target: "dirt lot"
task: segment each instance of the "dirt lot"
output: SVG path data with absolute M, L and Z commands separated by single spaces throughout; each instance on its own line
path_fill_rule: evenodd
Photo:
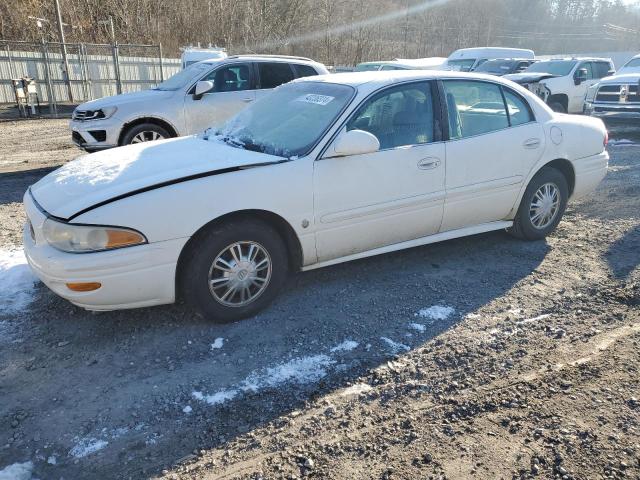
M 23 468 L 38 479 L 155 478 L 482 478 L 640 478 L 640 134 L 617 131 L 611 149 L 611 172 L 595 194 L 571 206 L 557 232 L 545 242 L 523 243 L 498 232 L 405 251 L 296 275 L 280 299 L 261 316 L 222 327 L 197 318 L 181 306 L 98 314 L 87 313 L 54 296 L 40 284 L 5 304 L 0 315 L 0 470 L 8 465 L 32 461 Z M 3 168 L 24 170 L 22 160 L 41 168 L 77 154 L 66 146 L 64 121 L 42 121 L 38 137 L 0 132 Z M 37 169 L 0 175 L 0 253 L 19 247 L 23 216 L 20 203 L 23 190 L 48 170 Z

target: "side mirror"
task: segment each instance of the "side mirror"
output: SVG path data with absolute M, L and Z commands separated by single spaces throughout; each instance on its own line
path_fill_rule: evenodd
M 328 152 L 327 158 L 365 154 L 377 152 L 380 148 L 380 143 L 376 136 L 363 130 L 356 129 L 345 132 L 339 135 Z
M 611 76 L 615 75 L 616 71 L 615 69 L 610 69 L 609 71 L 608 69 L 607 76 Z
M 576 72 L 574 79 L 575 81 L 575 85 L 579 85 L 587 80 L 587 69 L 583 68 L 579 68 Z
M 213 90 L 214 86 L 214 82 L 205 80 L 206 81 L 199 81 L 196 85 L 194 95 L 194 100 L 198 100 L 202 98 L 203 95 Z

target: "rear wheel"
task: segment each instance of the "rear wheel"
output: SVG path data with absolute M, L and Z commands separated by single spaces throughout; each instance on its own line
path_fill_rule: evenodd
M 550 104 L 549 102 L 549 107 L 554 111 L 560 113 L 567 113 L 567 110 L 563 104 L 559 102 L 551 102 Z
M 562 217 L 566 208 L 568 197 L 568 185 L 565 177 L 560 171 L 552 167 L 544 167 L 533 178 L 526 189 L 514 221 L 514 225 L 508 230 L 513 235 L 526 240 L 538 240 L 546 237 L 556 228 Z
M 236 220 L 224 225 L 209 229 L 199 236 L 189 247 L 181 264 L 180 275 L 180 283 L 185 301 L 205 317 L 219 323 L 223 323 L 241 319 L 255 314 L 267 306 L 277 295 L 286 279 L 288 271 L 288 261 L 285 245 L 277 231 L 265 222 L 250 220 Z
M 158 140 L 169 138 L 172 136 L 167 130 L 160 126 L 152 123 L 142 123 L 144 124 L 137 125 L 129 129 L 125 134 L 122 141 L 122 145 L 126 145 Z

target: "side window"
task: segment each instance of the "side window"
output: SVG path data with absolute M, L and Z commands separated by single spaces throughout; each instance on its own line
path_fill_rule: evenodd
M 525 100 L 513 92 L 503 87 L 503 90 L 509 115 L 510 124 L 512 127 L 525 124 L 534 121 L 533 116 L 529 107 Z
M 380 142 L 381 149 L 388 149 L 403 146 L 434 142 L 434 113 L 431 83 L 427 82 L 420 82 L 389 88 L 377 94 L 362 105 L 347 124 L 347 130 L 360 129 L 371 133 L 377 137 Z
M 260 77 L 260 89 L 271 89 L 293 80 L 294 76 L 291 67 L 288 63 L 273 62 L 273 63 L 262 62 L 257 63 Z
M 596 62 L 592 65 L 594 65 L 594 78 L 599 78 L 597 79 L 603 78 L 607 76 L 610 69 L 612 69 L 612 68 L 609 63 L 603 62 Z
M 214 92 L 227 92 L 247 90 L 251 88 L 251 77 L 249 65 L 245 64 L 233 64 L 213 71 L 202 80 L 214 81 Z
M 444 87 L 449 120 L 449 133 L 451 139 L 465 138 L 507 128 L 509 124 L 507 114 L 500 87 L 496 84 L 479 81 L 455 80 L 444 81 Z
M 298 78 L 305 77 L 314 76 L 318 75 L 318 72 L 312 67 L 308 65 L 295 64 L 294 66 L 296 71 L 296 77 Z

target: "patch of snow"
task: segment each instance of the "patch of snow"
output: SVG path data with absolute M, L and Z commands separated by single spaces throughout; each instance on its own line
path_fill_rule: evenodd
M 83 438 L 70 450 L 69 455 L 78 458 L 83 458 L 100 450 L 104 448 L 108 445 L 108 441 L 104 440 L 100 440 L 93 438 Z
M 516 317 L 518 317 L 522 314 L 523 310 L 519 308 L 515 308 L 517 309 L 511 309 L 506 312 Z
M 215 339 L 214 343 L 211 344 L 211 350 L 220 349 L 223 347 L 224 342 L 224 338 L 220 337 Z
M 0 480 L 31 480 L 32 476 L 33 466 L 32 462 L 28 461 L 23 463 L 15 463 L 4 468 L 0 472 Z
M 477 319 L 481 317 L 481 315 L 474 313 L 470 313 L 465 316 L 466 319 Z
M 62 167 L 50 174 L 56 184 L 64 185 L 70 183 L 75 183 L 93 186 L 108 183 L 114 180 L 118 177 L 136 161 L 139 155 L 129 152 L 126 156 L 122 155 L 100 156 L 86 155 L 66 164 Z
M 0 249 L 0 314 L 11 314 L 18 313 L 29 305 L 33 299 L 35 285 L 37 280 L 27 263 L 23 250 L 8 250 Z
M 187 414 L 191 413 L 192 411 L 192 407 L 188 405 L 184 407 L 182 411 Z
M 363 383 L 358 383 L 360 384 L 355 384 L 342 390 L 340 393 L 340 396 L 346 396 L 357 395 L 371 391 L 373 389 L 370 385 Z
M 55 465 L 57 464 L 57 459 L 55 455 L 52 455 L 48 457 L 47 462 L 48 464 Z
M 551 316 L 550 314 L 543 314 L 536 317 L 527 319 L 517 322 L 515 323 L 518 325 L 526 324 L 530 323 L 534 323 L 538 321 L 543 320 Z
M 455 311 L 453 308 L 448 306 L 435 305 L 428 308 L 422 309 L 415 315 L 417 316 L 435 321 L 440 320 L 445 320 L 449 318 Z
M 400 351 L 409 351 L 410 347 L 401 343 L 396 342 L 386 337 L 381 337 L 381 340 L 386 343 L 393 353 L 396 353 Z
M 635 144 L 637 143 L 632 140 L 628 139 L 612 139 L 614 140 L 609 140 L 608 145 L 613 146 L 622 146 L 637 145 Z
M 358 347 L 359 343 L 355 341 L 351 340 L 346 340 L 341 343 L 330 349 L 330 352 L 334 353 L 335 352 L 351 351 Z
M 411 323 L 410 322 L 409 327 L 419 332 L 423 332 L 426 330 L 426 326 L 422 324 L 416 323 Z
M 203 401 L 211 405 L 218 405 L 226 402 L 245 392 L 257 392 L 266 388 L 276 387 L 286 383 L 305 384 L 316 382 L 328 374 L 327 368 L 337 362 L 326 355 L 315 355 L 306 357 L 296 358 L 282 364 L 262 370 L 253 372 L 238 385 L 229 389 L 222 390 L 210 395 L 206 395 L 199 391 L 192 391 L 192 397 L 197 400 Z

